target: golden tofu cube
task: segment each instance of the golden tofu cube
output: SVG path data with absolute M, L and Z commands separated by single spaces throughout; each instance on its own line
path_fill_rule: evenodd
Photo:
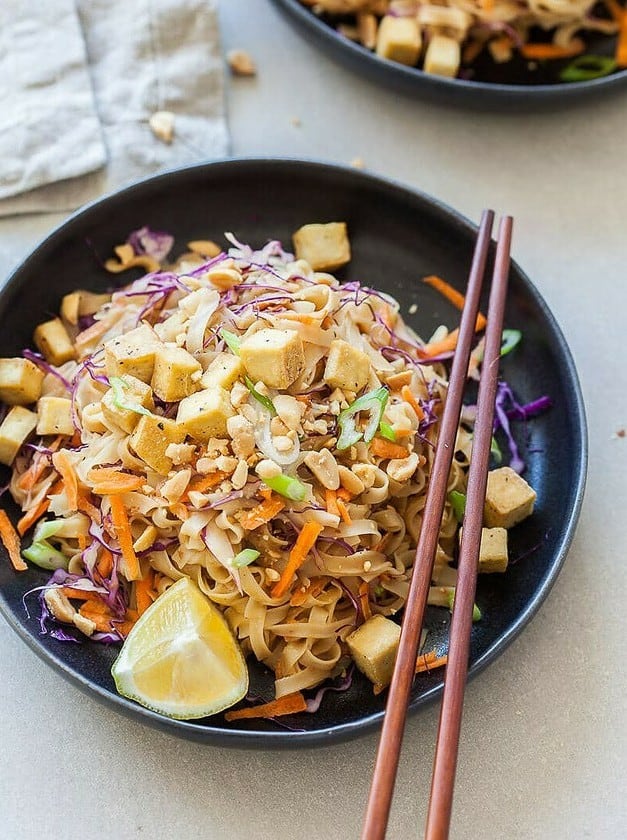
M 72 416 L 72 404 L 70 399 L 51 396 L 40 397 L 38 404 L 38 420 L 36 429 L 37 435 L 73 435 L 75 429 Z
M 108 421 L 118 426 L 129 434 L 135 429 L 140 418 L 141 413 L 128 408 L 120 408 L 115 404 L 116 398 L 114 389 L 110 388 L 102 397 L 101 405 L 102 413 Z M 154 403 L 151 387 L 135 377 L 128 375 L 120 377 L 121 382 L 128 387 L 121 386 L 123 398 L 123 404 L 136 405 L 150 411 L 154 411 Z
M 105 343 L 105 366 L 108 377 L 127 375 L 135 377 L 145 383 L 150 383 L 153 373 L 156 349 L 161 345 L 160 340 L 153 330 L 146 324 L 141 325 L 125 334 L 112 339 Z
M 492 528 L 482 528 L 479 558 L 479 565 L 478 569 L 479 573 L 502 573 L 506 571 L 508 563 L 508 556 L 507 533 L 506 529 L 499 527 Z
M 214 437 L 219 438 L 228 436 L 227 427 L 227 420 L 235 414 L 230 401 L 229 394 L 226 390 L 218 386 L 202 390 L 182 400 L 179 404 L 176 423 L 191 436 L 200 441 L 205 442 Z
M 151 381 L 151 385 L 154 393 L 157 397 L 165 402 L 177 402 L 199 390 L 202 370 L 201 364 L 189 353 L 181 347 L 162 346 L 156 350 L 153 375 Z
M 484 510 L 484 524 L 490 528 L 497 527 L 509 529 L 532 514 L 537 494 L 524 479 L 508 466 L 488 472 L 486 495 Z
M 352 346 L 347 342 L 339 339 L 332 341 L 324 373 L 324 380 L 333 388 L 339 388 L 356 392 L 366 385 L 369 379 L 371 366 L 369 357 L 361 350 Z
M 305 365 L 304 349 L 300 336 L 293 330 L 261 329 L 241 342 L 240 349 L 240 359 L 248 375 L 254 382 L 261 381 L 271 388 L 286 389 L 296 380 L 303 370 Z
M 139 420 L 129 440 L 129 446 L 134 453 L 156 472 L 165 476 L 172 468 L 173 462 L 165 453 L 168 446 L 172 443 L 181 443 L 185 440 L 186 432 L 172 420 L 154 415 L 142 415 Z
M 229 389 L 238 378 L 243 375 L 243 366 L 240 358 L 230 353 L 219 353 L 211 362 L 201 378 L 200 383 L 203 388 L 210 388 L 216 386 L 227 389 Z
M 380 57 L 406 65 L 414 67 L 417 63 L 421 50 L 422 42 L 419 24 L 415 17 L 396 17 L 387 15 L 381 20 L 377 34 L 376 52 Z
M 425 55 L 423 68 L 426 73 L 452 78 L 456 77 L 459 70 L 461 59 L 460 46 L 459 42 L 449 37 L 435 34 L 431 37 Z
M 111 294 L 98 294 L 83 290 L 78 290 L 63 297 L 60 311 L 62 318 L 72 325 L 77 325 L 80 318 L 85 316 L 94 314 L 106 303 L 110 302 Z
M 293 241 L 297 259 L 306 260 L 314 270 L 325 271 L 332 271 L 339 268 L 349 262 L 351 258 L 350 245 L 347 234 L 347 225 L 343 222 L 332 222 L 325 224 L 308 224 L 303 226 L 293 234 Z
M 44 372 L 29 360 L 21 358 L 1 358 L 0 363 L 0 401 L 9 404 L 27 405 L 36 401 L 40 397 L 42 384 L 44 377 Z
M 64 325 L 60 318 L 55 318 L 37 326 L 33 335 L 33 341 L 49 363 L 56 366 L 62 365 L 66 362 L 75 358 L 76 354 L 75 349 Z
M 375 615 L 369 619 L 347 637 L 346 641 L 351 655 L 358 669 L 374 684 L 380 686 L 387 686 L 391 680 L 398 647 L 401 629 L 396 623 L 380 615 Z
M 0 426 L 0 462 L 10 466 L 21 447 L 35 429 L 37 424 L 37 414 L 21 406 L 14 406 L 8 413 Z
M 189 321 L 189 314 L 182 309 L 177 309 L 174 313 L 162 322 L 155 325 L 155 331 L 164 342 L 176 342 L 177 336 L 185 332 Z

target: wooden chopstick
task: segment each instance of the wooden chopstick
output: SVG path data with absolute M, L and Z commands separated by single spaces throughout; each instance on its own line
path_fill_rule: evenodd
M 385 836 L 396 776 L 411 687 L 414 678 L 418 644 L 430 583 L 459 421 L 482 284 L 490 245 L 494 214 L 492 210 L 485 210 L 482 216 L 470 272 L 457 346 L 454 357 L 424 512 L 407 602 L 405 608 L 395 666 L 389 692 L 362 832 L 362 840 L 382 840 Z
M 449 833 L 453 795 L 465 686 L 467 676 L 472 618 L 492 434 L 504 313 L 509 271 L 512 224 L 511 216 L 500 221 L 494 272 L 490 295 L 484 357 L 479 388 L 477 418 L 475 422 L 457 579 L 449 639 L 449 647 L 443 698 L 441 708 L 425 836 L 426 840 L 445 840 Z

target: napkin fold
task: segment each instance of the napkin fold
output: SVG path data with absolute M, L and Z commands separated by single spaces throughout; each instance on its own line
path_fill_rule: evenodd
M 203 159 L 222 157 L 228 152 L 229 141 L 224 108 L 223 71 L 215 0 L 51 0 L 33 5 L 19 0 L 2 0 L 0 7 L 0 101 L 7 105 L 0 108 L 0 215 L 69 210 L 119 186 L 157 171 Z M 174 114 L 174 133 L 170 144 L 157 137 L 149 127 L 150 118 L 159 110 Z

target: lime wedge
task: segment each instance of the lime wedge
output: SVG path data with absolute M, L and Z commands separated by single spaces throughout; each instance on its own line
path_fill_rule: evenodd
M 177 719 L 193 719 L 215 714 L 241 700 L 248 690 L 248 672 L 242 652 L 221 613 L 188 578 L 181 578 L 160 596 L 139 619 L 130 632 L 112 668 L 112 675 L 119 693 L 158 713 Z

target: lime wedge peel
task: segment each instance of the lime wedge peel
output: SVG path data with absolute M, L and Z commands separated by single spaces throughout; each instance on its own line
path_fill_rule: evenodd
M 181 720 L 196 719 L 215 714 L 235 704 L 246 695 L 248 688 L 248 671 L 242 652 L 223 616 L 189 578 L 181 578 L 160 596 L 139 619 L 129 634 L 112 668 L 112 674 L 118 691 L 121 695 L 165 716 Z

